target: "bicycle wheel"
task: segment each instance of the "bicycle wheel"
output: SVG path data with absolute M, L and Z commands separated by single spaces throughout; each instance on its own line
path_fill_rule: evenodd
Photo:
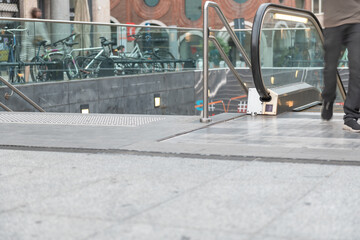
M 98 74 L 100 67 L 101 62 L 105 60 L 106 58 L 102 56 L 100 56 L 96 58 L 97 54 L 96 53 L 94 54 L 90 54 L 90 55 L 86 57 L 82 57 L 82 61 L 78 61 L 81 62 L 80 68 L 81 66 L 80 72 L 81 78 L 87 78 L 87 77 L 91 78 L 95 78 L 99 75 Z
M 151 53 L 145 55 L 144 56 L 144 61 L 143 66 L 145 67 L 145 71 L 142 71 L 142 73 L 162 72 L 164 71 L 163 65 L 155 60 L 159 60 L 159 59 L 155 54 Z M 148 61 L 154 61 L 156 62 L 146 62 Z
M 68 57 L 64 59 L 64 64 L 65 70 L 69 80 L 75 79 L 79 77 L 79 70 L 76 65 L 75 60 L 72 58 Z
M 162 50 L 160 50 L 154 53 L 154 55 L 160 60 L 164 60 L 165 62 L 162 63 L 161 63 L 164 70 L 165 71 L 175 71 L 176 69 L 175 57 L 168 51 Z M 169 61 L 170 62 L 167 62 L 165 61 Z
M 115 76 L 115 64 L 112 58 L 105 57 L 103 61 L 99 64 L 99 69 L 97 73 L 97 77 L 104 77 Z
M 48 80 L 48 75 L 47 77 L 48 69 L 48 68 L 46 64 L 46 61 L 40 57 L 35 57 L 30 61 L 33 63 L 35 63 L 35 65 L 31 65 L 30 67 L 30 71 L 31 77 L 33 82 L 43 82 Z

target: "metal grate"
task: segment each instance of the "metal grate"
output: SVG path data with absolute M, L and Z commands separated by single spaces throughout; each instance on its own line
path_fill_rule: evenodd
M 7 123 L 30 124 L 39 124 L 62 125 L 79 125 L 86 126 L 90 125 L 97 126 L 114 126 L 135 127 L 163 120 L 166 118 L 154 116 L 125 116 L 115 115 L 93 114 L 67 114 L 45 113 L 0 113 L 0 123 Z

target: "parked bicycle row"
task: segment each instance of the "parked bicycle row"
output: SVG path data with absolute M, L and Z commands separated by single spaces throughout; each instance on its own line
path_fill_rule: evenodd
M 177 67 L 182 69 L 183 65 L 191 66 L 195 63 L 191 60 L 183 60 L 175 59 L 173 55 L 167 50 L 155 48 L 144 51 L 139 47 L 138 40 L 142 38 L 142 35 L 133 35 L 135 46 L 131 52 L 124 52 L 125 46 L 116 46 L 115 42 L 107 40 L 105 37 L 99 37 L 100 47 L 80 48 L 75 47 L 80 43 L 74 42 L 75 33 L 50 44 L 48 41 L 44 40 L 36 42 L 36 46 L 35 57 L 29 62 L 22 62 L 19 58 L 18 48 L 16 38 L 16 33 L 26 31 L 23 27 L 14 29 L 0 29 L 1 33 L 12 34 L 11 41 L 7 42 L 9 53 L 8 61 L 0 63 L 0 68 L 7 68 L 10 83 L 25 83 L 24 70 L 26 66 L 30 66 L 30 73 L 32 82 L 41 82 L 53 80 L 63 80 L 65 74 L 69 80 L 75 79 L 94 78 L 99 77 L 147 73 L 176 71 Z

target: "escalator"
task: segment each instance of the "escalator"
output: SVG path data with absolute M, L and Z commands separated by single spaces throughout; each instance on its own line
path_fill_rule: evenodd
M 321 25 L 313 13 L 304 10 L 291 8 L 273 4 L 262 4 L 256 14 L 253 25 L 251 45 L 251 57 L 253 78 L 256 89 L 249 89 L 248 108 L 248 113 L 253 113 L 269 115 L 275 115 L 282 112 L 295 111 L 319 111 L 321 102 L 321 94 L 324 84 L 323 74 L 324 62 L 323 35 Z M 335 104 L 335 111 L 342 111 L 342 107 L 345 97 L 345 90 L 340 76 L 338 73 L 337 82 L 337 98 Z

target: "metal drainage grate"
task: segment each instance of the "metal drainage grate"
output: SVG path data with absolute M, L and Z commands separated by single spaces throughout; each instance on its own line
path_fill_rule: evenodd
M 159 121 L 166 119 L 162 117 L 150 116 L 125 116 L 113 115 L 91 114 L 62 114 L 40 113 L 0 113 L 0 123 L 8 123 L 31 124 L 41 124 L 64 125 L 81 125 L 85 126 L 89 125 L 100 126 L 116 126 L 135 127 Z

